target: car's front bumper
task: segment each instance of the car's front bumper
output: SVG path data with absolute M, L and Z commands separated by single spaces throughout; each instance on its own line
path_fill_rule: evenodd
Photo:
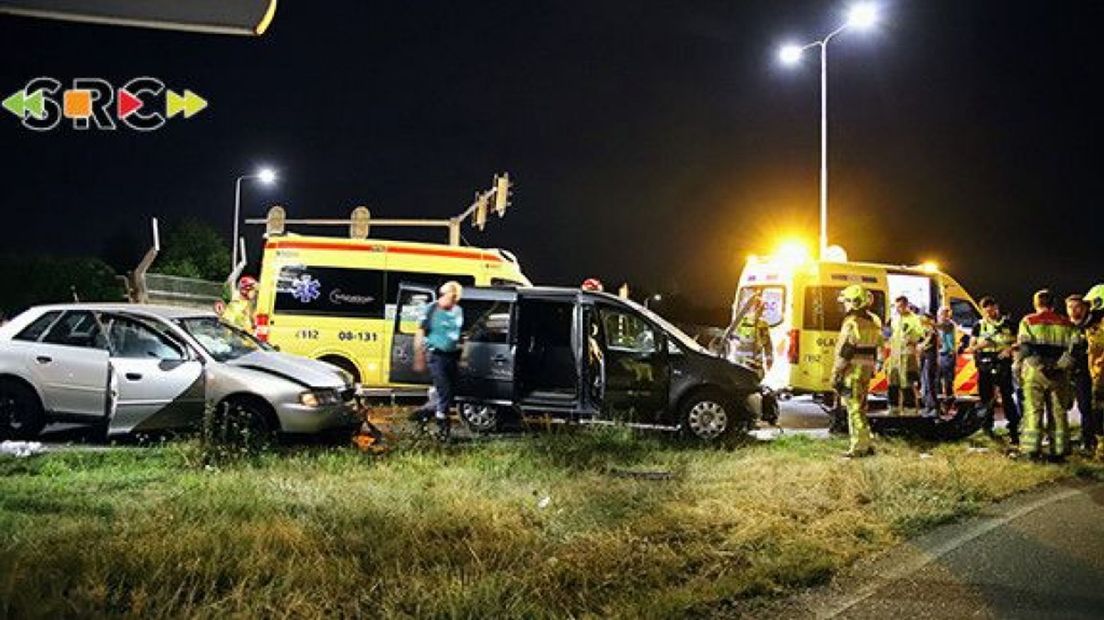
M 355 427 L 362 421 L 354 402 L 349 403 L 310 407 L 297 403 L 289 403 L 281 404 L 276 407 L 276 412 L 279 419 L 282 432 L 296 434 L 312 434 L 334 429 Z

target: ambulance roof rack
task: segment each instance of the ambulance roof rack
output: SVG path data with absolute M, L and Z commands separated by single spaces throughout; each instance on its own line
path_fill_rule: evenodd
M 494 175 L 491 188 L 476 192 L 473 202 L 461 213 L 448 219 L 372 219 L 370 211 L 365 205 L 354 208 L 349 219 L 288 219 L 284 208 L 280 206 L 271 207 L 266 218 L 246 219 L 247 224 L 262 224 L 266 226 L 266 237 L 286 235 L 286 225 L 331 226 L 349 226 L 350 237 L 354 239 L 368 239 L 370 227 L 435 228 L 448 229 L 449 245 L 457 246 L 461 244 L 461 225 L 471 217 L 473 226 L 483 231 L 489 211 L 493 210 L 502 218 L 511 203 L 512 183 L 507 172 Z

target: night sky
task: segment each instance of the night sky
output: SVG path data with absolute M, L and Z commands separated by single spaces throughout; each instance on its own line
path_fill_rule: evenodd
M 97 255 L 123 231 L 146 235 L 148 217 L 196 216 L 230 234 L 234 178 L 263 164 L 276 166 L 283 178 L 276 188 L 249 187 L 243 200 L 247 216 L 260 216 L 270 204 L 284 204 L 292 217 L 344 217 L 353 206 L 367 203 L 378 217 L 443 217 L 461 210 L 496 171 L 508 170 L 517 182 L 513 208 L 504 220 L 491 220 L 485 233 L 466 229 L 468 243 L 512 249 L 538 283 L 575 285 L 589 275 L 685 295 L 700 305 L 726 305 L 748 252 L 768 252 L 780 235 L 816 236 L 819 121 L 818 66 L 811 55 L 797 71 L 780 67 L 774 58 L 778 43 L 818 37 L 842 21 L 844 3 L 767 1 L 379 2 L 281 2 L 273 26 L 262 39 L 200 35 L 0 17 L 0 88 L 4 97 L 34 77 L 103 76 L 118 85 L 139 74 L 159 77 L 174 89 L 190 88 L 211 100 L 211 107 L 190 120 L 173 120 L 157 132 L 29 132 L 9 113 L 0 111 L 0 202 L 5 224 L 4 250 Z M 1048 284 L 1065 294 L 1102 280 L 1101 149 L 1102 2 L 890 1 L 876 32 L 848 32 L 832 44 L 830 66 L 831 237 L 857 259 L 910 264 L 935 258 L 976 296 L 993 292 L 1022 308 L 1033 289 Z

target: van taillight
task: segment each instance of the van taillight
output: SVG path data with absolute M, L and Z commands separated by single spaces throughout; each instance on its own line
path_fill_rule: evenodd
M 800 355 L 800 330 L 796 329 L 791 329 L 788 333 L 788 345 L 787 356 L 790 364 L 798 364 Z
M 265 314 L 258 314 L 255 318 L 255 335 L 260 341 L 267 342 L 269 338 L 269 315 Z

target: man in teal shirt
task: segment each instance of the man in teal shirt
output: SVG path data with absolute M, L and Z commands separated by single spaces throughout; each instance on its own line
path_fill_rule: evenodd
M 450 431 L 449 412 L 452 406 L 458 375 L 458 366 L 461 350 L 461 331 L 463 324 L 463 312 L 459 304 L 462 294 L 462 287 L 458 282 L 448 281 L 440 287 L 437 303 L 428 305 L 415 341 L 415 348 L 420 351 L 424 348 L 437 397 L 435 416 L 442 440 L 447 439 Z

